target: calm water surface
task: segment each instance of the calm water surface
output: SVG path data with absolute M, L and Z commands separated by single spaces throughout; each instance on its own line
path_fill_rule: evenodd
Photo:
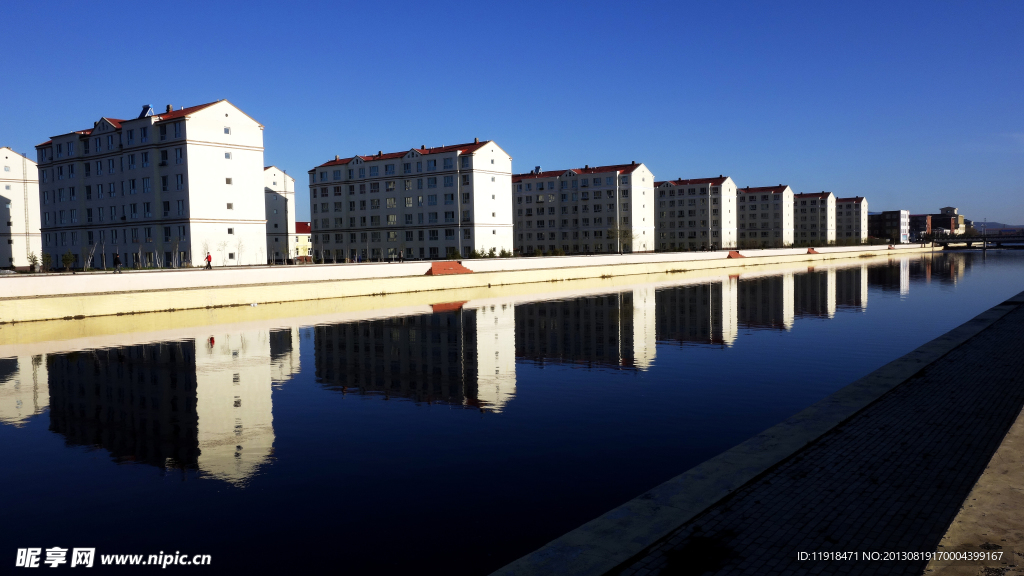
M 297 325 L 286 319 L 255 327 L 244 324 L 194 328 L 138 346 L 134 339 L 106 336 L 102 348 L 78 350 L 62 342 L 0 347 L 0 491 L 6 496 L 0 523 L 0 563 L 12 562 L 17 547 L 97 547 L 97 553 L 208 552 L 218 573 L 275 569 L 387 574 L 484 574 L 761 431 L 1024 289 L 1024 252 L 962 252 L 776 273 L 753 273 L 557 296 L 500 298 L 434 306 L 432 312 L 316 326 Z

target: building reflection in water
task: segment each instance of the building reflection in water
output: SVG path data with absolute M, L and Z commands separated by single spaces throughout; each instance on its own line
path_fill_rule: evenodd
M 833 318 L 838 310 L 862 311 L 867 308 L 869 286 L 906 295 L 912 280 L 956 283 L 970 268 L 971 258 L 954 252 L 941 258 L 901 258 L 879 263 L 800 269 L 791 272 L 757 273 L 631 287 L 608 293 L 592 290 L 567 297 L 556 294 L 440 304 L 401 316 L 314 326 L 315 374 L 324 387 L 345 393 L 368 394 L 466 406 L 489 412 L 502 412 L 516 396 L 516 360 L 627 370 L 647 370 L 655 360 L 658 341 L 697 345 L 732 346 L 741 328 L 791 330 L 799 317 Z M 132 336 L 114 336 L 100 348 L 71 352 L 46 349 L 62 343 L 44 343 L 26 353 L 22 350 L 0 361 L 0 423 L 20 427 L 49 409 L 50 429 L 65 436 L 69 444 L 103 447 L 119 461 L 141 462 L 168 469 L 194 470 L 230 483 L 242 484 L 273 458 L 274 439 L 272 391 L 300 372 L 299 327 L 232 330 L 142 344 L 120 344 Z
M 103 447 L 119 461 L 145 463 L 168 469 L 198 470 L 204 475 L 240 485 L 272 457 L 274 437 L 271 394 L 272 382 L 282 383 L 298 370 L 298 329 L 256 330 L 212 334 L 208 337 L 47 354 L 45 362 L 50 396 L 50 429 L 65 436 L 69 444 Z
M 428 403 L 438 402 L 477 407 L 484 410 L 499 412 L 515 394 L 514 305 L 506 303 L 470 308 L 460 303 L 434 305 L 433 313 L 317 326 L 314 331 L 316 376 L 327 388 L 345 393 L 374 393 L 389 397 L 400 397 Z
M 794 273 L 775 274 L 757 277 L 741 278 L 738 283 L 738 324 L 747 328 L 766 328 L 790 330 L 793 326 L 795 313 L 794 288 Z
M 657 322 L 655 311 L 657 302 L 655 288 L 648 286 L 611 294 L 516 305 L 515 311 L 515 356 L 539 363 L 560 363 L 646 370 L 656 356 Z
M 739 281 L 736 275 L 721 280 L 657 290 L 656 297 L 657 341 L 674 341 L 683 344 L 708 344 L 731 345 L 738 335 L 738 293 Z
M 47 368 L 42 355 L 34 355 L 9 358 L 0 358 L 0 423 L 20 427 L 30 418 L 45 411 L 49 404 Z

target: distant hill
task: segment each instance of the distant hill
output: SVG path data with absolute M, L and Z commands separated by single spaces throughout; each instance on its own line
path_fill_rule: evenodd
M 985 227 L 989 230 L 1006 229 L 1017 229 L 1024 228 L 1024 225 L 1015 225 L 1005 224 L 997 222 L 989 222 L 986 224 L 982 222 L 975 221 L 974 225 L 977 228 Z

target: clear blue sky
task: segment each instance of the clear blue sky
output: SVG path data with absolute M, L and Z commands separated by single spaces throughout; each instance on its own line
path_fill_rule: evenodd
M 788 183 L 798 192 L 829 190 L 841 196 L 867 195 L 872 210 L 908 209 L 917 214 L 953 204 L 969 217 L 1024 225 L 1024 2 L 733 3 L 383 2 L 29 2 L 9 0 L 0 4 L 5 60 L 0 101 L 0 143 L 27 152 L 53 135 L 88 126 L 101 116 L 131 117 L 145 104 L 182 106 L 226 98 L 265 125 L 265 161 L 289 171 L 305 193 L 307 169 L 334 157 L 492 138 L 510 154 L 516 171 L 642 161 L 661 179 L 730 174 L 741 187 Z M 308 202 L 300 202 L 299 219 L 308 219 Z

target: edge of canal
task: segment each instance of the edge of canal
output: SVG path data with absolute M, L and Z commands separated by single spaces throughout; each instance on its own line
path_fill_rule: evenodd
M 521 576 L 543 574 L 599 575 L 607 573 L 641 554 L 677 528 L 751 481 L 771 469 L 903 383 L 929 365 L 983 331 L 1024 303 L 1023 291 L 957 327 L 837 391 L 786 420 L 588 522 L 494 572 L 494 576 Z

